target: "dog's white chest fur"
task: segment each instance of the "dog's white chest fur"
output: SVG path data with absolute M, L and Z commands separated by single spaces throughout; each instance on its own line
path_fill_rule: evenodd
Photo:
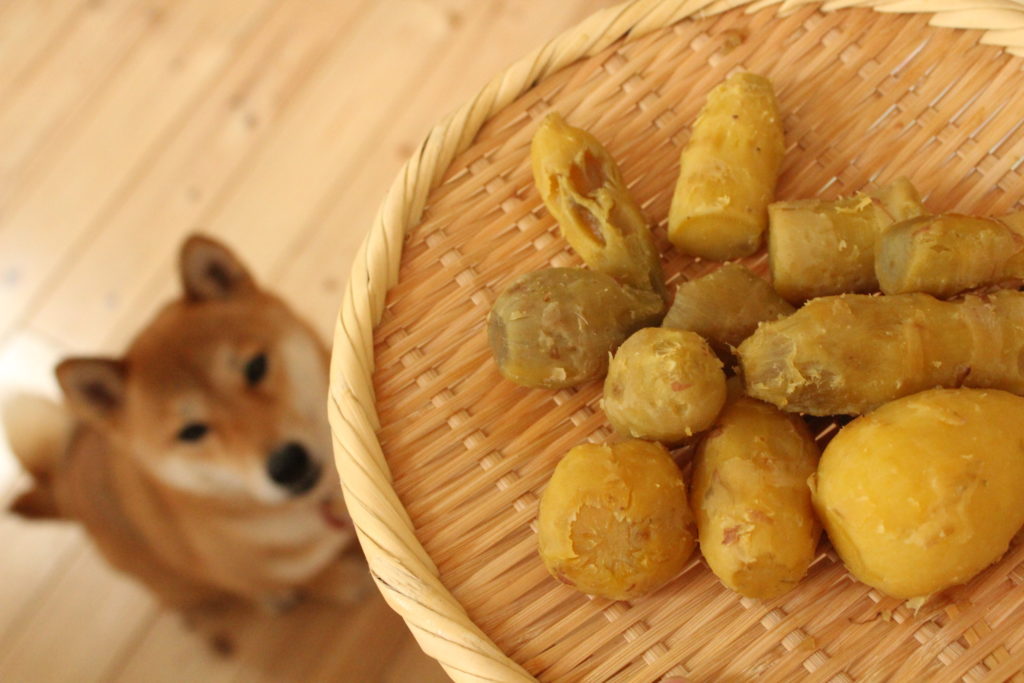
M 215 518 L 206 517 L 202 521 L 204 532 L 193 536 L 191 542 L 201 555 L 210 573 L 218 577 L 220 584 L 230 586 L 245 576 L 245 584 L 299 585 L 307 581 L 352 541 L 351 532 L 330 527 L 317 506 L 304 506 L 292 509 L 278 510 L 265 514 Z

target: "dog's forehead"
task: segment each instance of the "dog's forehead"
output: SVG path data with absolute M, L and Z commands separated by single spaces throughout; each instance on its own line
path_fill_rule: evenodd
M 167 388 L 208 380 L 213 369 L 231 362 L 241 362 L 242 355 L 255 353 L 272 344 L 291 328 L 290 316 L 282 306 L 270 298 L 247 301 L 230 301 L 193 304 L 178 302 L 165 307 L 135 339 L 126 354 L 130 383 L 154 383 Z
M 256 354 L 267 352 L 288 368 L 287 375 L 312 375 L 326 373 L 327 350 L 316 334 L 275 297 L 258 293 L 241 298 L 197 303 L 181 301 L 170 304 L 135 338 L 126 355 L 128 404 L 132 413 L 140 419 L 195 419 L 205 414 L 210 402 L 236 396 L 244 386 L 245 366 Z
M 286 309 L 271 298 L 251 298 L 253 299 L 214 301 L 194 303 L 181 301 L 175 302 L 163 308 L 146 328 L 142 330 L 132 345 L 131 352 L 145 352 L 149 346 L 173 343 L 205 342 L 210 339 L 236 339 L 263 333 L 272 335 L 274 327 L 282 325 Z

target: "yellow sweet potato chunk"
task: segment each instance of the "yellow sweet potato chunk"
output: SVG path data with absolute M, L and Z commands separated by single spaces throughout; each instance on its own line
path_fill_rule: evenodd
M 608 445 L 584 444 L 572 449 L 558 464 L 541 498 L 538 519 L 539 553 L 549 572 L 557 579 L 585 593 L 615 600 L 630 600 L 652 592 L 678 574 L 685 566 L 695 546 L 693 523 L 682 475 L 664 447 L 655 443 L 633 440 Z
M 834 547 L 854 577 L 896 598 L 920 598 L 967 581 L 1000 558 L 1024 522 L 1024 398 L 996 390 L 934 389 L 896 400 L 846 426 L 827 446 L 820 462 L 813 494 L 815 506 Z

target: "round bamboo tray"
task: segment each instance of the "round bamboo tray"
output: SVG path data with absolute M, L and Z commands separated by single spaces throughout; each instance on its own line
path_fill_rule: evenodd
M 663 232 L 680 149 L 708 90 L 737 67 L 761 73 L 775 82 L 790 144 L 777 192 L 781 198 L 834 197 L 905 174 L 920 188 L 930 209 L 992 215 L 1010 211 L 1021 196 L 1024 154 L 1024 4 L 1008 0 L 842 0 L 831 3 L 641 0 L 602 11 L 512 66 L 431 133 L 394 183 L 354 264 L 335 336 L 329 409 L 345 496 L 375 579 L 388 602 L 404 617 L 423 648 L 457 680 L 656 680 L 671 673 L 699 680 L 941 680 L 1024 680 L 1024 544 L 1015 544 L 1004 559 L 968 584 L 932 600 L 918 612 L 851 579 L 826 545 L 803 583 L 788 595 L 768 603 L 743 599 L 723 588 L 700 560 L 656 594 L 628 604 L 589 599 L 549 578 L 536 555 L 533 525 L 539 493 L 560 456 L 578 442 L 611 437 L 597 403 L 601 383 L 569 391 L 527 390 L 501 379 L 487 349 L 483 320 L 497 294 L 520 273 L 551 265 L 578 265 L 532 186 L 527 147 L 538 120 L 551 109 L 596 135 L 608 147 L 652 222 L 674 282 L 715 268 L 672 252 Z M 764 256 L 745 260 L 764 273 Z

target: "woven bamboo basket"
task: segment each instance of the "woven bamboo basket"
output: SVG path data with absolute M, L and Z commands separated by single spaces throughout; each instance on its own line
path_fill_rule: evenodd
M 832 3 L 641 0 L 603 11 L 513 65 L 431 133 L 394 183 L 355 262 L 335 335 L 329 409 L 344 492 L 376 582 L 391 606 L 403 616 L 423 648 L 457 680 L 657 680 L 672 673 L 698 680 L 988 680 L 1024 679 L 1024 542 L 967 585 L 934 599 L 918 612 L 851 579 L 826 544 L 800 587 L 774 602 L 747 601 L 722 587 L 700 559 L 655 595 L 628 604 L 588 598 L 550 579 L 536 555 L 534 524 L 538 496 L 558 459 L 574 444 L 612 436 L 597 405 L 601 384 L 560 392 L 523 389 L 501 379 L 487 349 L 484 320 L 494 298 L 516 275 L 550 265 L 578 265 L 532 186 L 527 148 L 538 119 L 554 109 L 604 142 L 653 223 L 671 280 L 678 281 L 716 268 L 671 251 L 663 231 L 681 147 L 707 91 L 737 67 L 763 73 L 777 86 L 789 147 L 778 189 L 780 198 L 833 197 L 906 174 L 922 191 L 930 209 L 993 215 L 1012 210 L 1024 187 L 1024 4 L 1007 0 L 842 0 Z M 764 254 L 745 261 L 765 273 Z

